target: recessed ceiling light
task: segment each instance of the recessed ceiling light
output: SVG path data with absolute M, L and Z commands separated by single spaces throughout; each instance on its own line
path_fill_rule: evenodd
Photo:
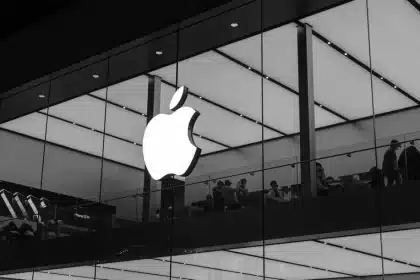
M 231 27 L 235 28 L 239 26 L 240 25 L 236 22 L 232 23 L 231 22 Z
M 98 74 L 94 74 L 91 76 L 95 79 L 98 79 L 100 76 Z
M 47 97 L 43 94 L 39 94 L 38 97 L 41 98 L 41 99 Z
M 156 55 L 162 55 L 164 53 L 162 51 L 158 50 L 157 52 L 156 50 Z

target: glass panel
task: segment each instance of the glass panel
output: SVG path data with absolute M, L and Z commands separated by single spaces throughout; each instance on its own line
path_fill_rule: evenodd
M 256 0 L 198 22 L 174 33 L 117 54 L 109 59 L 55 78 L 49 83 L 39 85 L 1 100 L 0 121 L 0 196 L 1 262 L 4 267 L 16 267 L 27 261 L 34 261 L 38 265 L 66 263 L 68 267 L 31 271 L 17 271 L 2 276 L 13 279 L 169 279 L 314 279 L 379 277 L 385 275 L 416 275 L 420 270 L 418 248 L 418 169 L 420 128 L 416 121 L 420 96 L 416 79 L 419 43 L 416 35 L 420 8 L 418 1 L 356 0 L 313 15 L 313 2 L 298 7 L 298 1 L 260 1 Z M 170 104 L 177 87 L 186 86 L 190 90 L 185 104 L 201 113 L 194 126 L 192 138 L 201 151 L 197 166 L 189 176 L 166 178 L 160 182 L 152 180 L 150 193 L 145 188 L 145 163 L 143 157 L 143 139 L 148 117 L 152 118 L 148 103 L 150 80 L 160 80 L 159 113 L 171 115 Z M 313 28 L 312 43 L 315 101 L 313 109 L 316 132 L 316 176 L 314 197 L 303 197 L 300 150 L 298 51 L 297 29 L 307 23 Z M 17 262 L 20 240 L 44 240 L 42 249 L 57 257 L 51 260 L 47 254 L 24 256 Z M 311 16 L 295 21 L 277 22 L 286 13 L 292 18 L 300 10 L 311 12 Z M 98 257 L 102 260 L 70 266 L 72 262 Z M 83 239 L 88 232 L 96 235 L 93 241 Z M 171 141 L 173 136 L 162 133 L 160 139 Z M 58 243 L 70 236 L 67 243 Z M 69 261 L 72 254 L 79 257 Z
M 44 161 L 43 155 L 45 146 L 46 117 L 36 111 L 48 106 L 49 94 L 49 83 L 45 83 L 15 94 L 1 101 L 0 118 L 0 151 L 2 155 L 0 162 L 0 246 L 1 270 L 16 268 L 21 269 L 24 263 L 32 258 L 28 256 L 22 257 L 19 252 L 18 247 L 36 240 L 41 236 L 41 231 L 37 213 L 33 212 L 30 206 L 31 196 L 38 192 L 42 182 L 42 172 Z M 15 279 L 33 277 L 31 272 L 19 270 L 6 277 Z
M 46 127 L 46 117 L 42 114 L 34 111 L 46 107 L 48 103 L 49 89 L 49 82 L 16 94 L 1 101 L 1 113 L 0 136 L 2 158 L 0 161 L 0 180 L 7 182 L 19 184 L 29 187 L 40 188 L 43 161 L 44 143 Z
M 239 253 L 231 249 L 227 250 L 221 250 L 180 255 L 174 256 L 172 259 L 172 278 L 203 279 L 261 279 L 263 272 L 263 262 L 261 257 L 255 257 Z
M 299 159 L 300 149 L 297 134 L 299 130 L 299 105 L 297 35 L 297 28 L 295 24 L 287 24 L 262 33 L 262 42 L 255 42 L 255 44 L 262 43 L 263 47 L 263 64 L 252 66 L 263 76 L 263 106 L 264 124 L 271 129 L 270 133 L 264 132 L 264 169 L 263 173 L 264 217 L 263 229 L 265 244 L 275 242 L 279 239 L 289 237 L 291 233 L 296 233 L 296 225 L 300 220 L 293 221 L 293 217 L 297 214 L 295 207 L 299 204 L 302 198 L 300 183 Z M 282 279 L 294 278 L 299 279 L 304 278 L 294 266 L 274 259 L 272 254 L 268 251 L 270 247 L 265 245 L 264 248 L 252 247 L 239 249 L 238 252 L 251 256 L 264 256 L 265 276 Z M 264 26 L 268 23 L 268 18 L 264 17 Z
M 99 88 L 106 83 L 107 71 L 107 62 L 105 61 L 54 79 L 51 85 L 51 100 L 59 102 L 75 94 L 80 94 L 80 96 L 52 106 L 41 112 L 48 117 L 47 138 L 48 144 L 45 151 L 45 166 L 43 172 L 43 182 L 42 189 L 91 201 L 97 201 L 100 190 L 100 183 L 102 163 L 102 151 L 104 132 L 105 103 L 98 99 L 91 93 L 95 88 Z
M 220 46 L 220 42 L 234 40 L 252 30 L 258 30 L 261 20 L 261 1 L 253 1 L 239 8 L 179 31 L 181 58 L 178 65 L 170 65 L 152 73 L 162 77 L 162 94 L 161 111 L 169 115 L 169 104 L 177 86 L 187 86 L 190 92 L 184 106 L 192 107 L 200 113 L 194 126 L 193 137 L 195 144 L 202 150 L 196 168 L 185 180 L 178 178 L 162 181 L 161 216 L 173 215 L 172 257 L 159 258 L 171 262 L 171 278 L 204 279 L 257 279 L 263 276 L 263 258 L 248 256 L 231 251 L 242 243 L 254 242 L 258 244 L 262 244 L 262 186 L 261 165 L 262 151 L 261 147 L 262 131 L 271 136 L 278 133 L 262 125 L 262 77 L 248 69 L 247 63 L 251 58 L 255 64 L 261 65 L 261 45 L 245 49 L 236 43 Z M 198 36 L 216 47 L 213 50 L 185 59 L 181 56 L 192 53 L 189 42 L 197 41 Z M 236 50 L 242 50 L 241 56 L 237 55 Z
M 61 280 L 80 279 L 78 280 L 87 279 L 98 279 L 98 277 L 95 277 L 96 273 L 95 265 L 83 265 L 85 266 L 80 266 L 61 268 L 55 269 L 39 270 L 35 270 L 32 280 L 53 280 L 57 279 Z
M 33 272 L 19 272 L 15 273 L 6 273 L 2 274 L 2 277 L 7 277 L 9 279 L 15 279 L 32 280 L 33 274 Z
M 111 86 L 98 97 L 106 103 L 106 123 L 105 130 L 107 135 L 105 139 L 104 152 L 104 164 L 101 197 L 101 200 L 108 201 L 108 203 L 117 207 L 116 219 L 121 223 L 125 223 L 121 219 L 133 221 L 142 221 L 142 201 L 143 197 L 139 195 L 143 192 L 144 168 L 142 149 L 143 133 L 146 125 L 147 93 L 148 78 L 143 76 L 139 76 Z
M 268 102 L 264 108 L 267 120 L 281 126 L 287 135 L 269 142 L 265 145 L 267 166 L 270 169 L 265 171 L 265 184 L 269 191 L 265 196 L 265 262 L 266 276 L 287 279 L 293 277 L 300 279 L 356 277 L 382 274 L 382 265 L 381 258 L 369 258 L 367 254 L 344 249 L 324 241 L 324 237 L 348 235 L 351 229 L 352 234 L 361 234 L 363 228 L 369 227 L 377 233 L 376 199 L 372 169 L 376 167 L 373 135 L 372 118 L 361 120 L 360 117 L 372 116 L 371 99 L 370 72 L 348 57 L 352 46 L 346 47 L 341 40 L 345 41 L 337 24 L 347 31 L 348 20 L 344 15 L 351 3 L 312 16 L 295 23 L 276 28 L 264 33 L 264 96 Z M 315 114 L 317 171 L 316 191 L 318 199 L 302 197 L 301 174 L 299 142 L 293 133 L 299 132 L 299 93 L 297 28 L 308 22 L 313 28 L 312 45 L 315 94 L 314 115 Z M 364 25 L 349 26 L 353 29 L 359 27 L 357 35 L 366 34 L 357 43 L 362 45 L 366 54 L 368 54 L 366 7 L 362 6 L 352 12 L 352 20 L 364 20 Z M 277 101 L 270 98 L 270 84 L 279 88 L 284 97 Z M 240 249 L 242 253 L 254 254 L 258 247 Z M 354 267 L 344 266 L 350 259 L 354 259 Z M 374 243 L 380 246 L 380 239 L 378 235 Z M 275 269 L 280 263 L 283 268 L 282 272 Z M 354 98 L 353 90 L 359 94 L 358 98 Z M 360 126 L 355 122 L 360 119 Z M 324 186 L 319 186 L 318 179 Z M 280 99 L 279 94 L 273 96 Z M 278 111 L 279 106 L 285 107 Z M 353 102 L 364 103 L 359 105 Z
M 176 59 L 176 36 L 172 34 L 132 49 L 113 57 L 110 62 L 110 74 L 111 84 L 106 90 L 98 91 L 93 94 L 96 98 L 105 104 L 105 132 L 101 189 L 100 200 L 103 204 L 114 207 L 115 213 L 112 225 L 113 229 L 110 238 L 117 241 L 109 243 L 104 243 L 106 250 L 116 254 L 101 260 L 97 267 L 96 277 L 103 279 L 135 279 L 139 278 L 156 279 L 164 279 L 170 277 L 170 262 L 164 262 L 153 259 L 158 256 L 170 256 L 172 248 L 171 237 L 172 215 L 167 211 L 161 210 L 161 198 L 165 196 L 161 191 L 160 183 L 153 181 L 150 192 L 146 192 L 143 187 L 145 182 L 145 165 L 143 157 L 143 139 L 147 121 L 147 115 L 154 113 L 148 111 L 148 103 L 149 79 L 152 79 L 151 75 L 144 73 L 145 70 L 156 67 Z M 150 199 L 149 203 L 143 202 Z
M 97 279 L 143 279 L 160 280 L 169 279 L 170 271 L 169 262 L 163 262 L 159 260 L 155 259 L 142 259 L 136 260 L 124 261 L 100 264 L 98 266 L 96 272 Z
M 40 228 L 40 239 L 45 240 L 66 237 L 74 235 L 83 235 L 96 230 L 111 226 L 112 216 L 115 212 L 114 208 L 96 204 L 99 198 L 101 183 L 102 157 L 102 150 L 104 135 L 104 123 L 105 107 L 102 101 L 97 100 L 92 93 L 106 84 L 108 62 L 104 61 L 58 77 L 51 81 L 50 106 L 37 113 L 46 118 L 46 143 L 43 157 L 44 163 L 40 185 L 40 192 L 32 194 L 30 203 L 31 213 L 38 213 L 38 221 Z M 87 257 L 90 249 L 86 247 L 82 250 Z M 39 277 L 50 277 L 43 274 L 37 273 Z M 70 250 L 67 256 L 71 256 Z M 57 257 L 56 261 L 61 261 Z
M 29 114 L 48 106 L 49 98 L 49 82 L 47 82 L 30 88 L 21 92 L 16 93 L 5 98 L 0 101 L 1 110 L 0 117 L 0 123 L 11 121 L 17 118 L 22 117 Z
M 135 47 L 110 58 L 110 75 L 109 79 L 111 84 L 117 83 L 134 77 L 138 77 L 147 72 L 164 66 L 175 61 L 177 57 L 177 40 L 176 33 L 165 35 L 160 38 Z M 127 90 L 129 85 L 135 85 L 139 79 L 127 80 L 123 87 Z M 140 102 L 134 102 L 133 106 L 139 106 Z M 112 97 L 115 98 L 129 98 L 123 94 L 123 97 Z M 110 98 L 114 95 L 110 94 Z M 132 90 L 135 87 L 131 87 Z
M 418 121 L 420 95 L 418 77 L 415 73 L 420 65 L 418 50 L 420 43 L 420 36 L 418 32 L 420 25 L 420 2 L 415 0 L 402 2 L 386 0 L 384 1 L 368 0 L 371 50 L 372 68 L 373 76 L 376 83 L 373 87 L 374 107 L 376 115 L 375 119 L 378 160 L 381 166 L 385 188 L 382 189 L 381 196 L 380 222 L 382 227 L 382 248 L 367 247 L 374 254 L 382 254 L 384 261 L 384 274 L 388 277 L 392 274 L 396 274 L 400 277 L 409 272 L 413 278 L 419 277 L 419 255 L 417 250 L 413 250 L 418 244 L 420 236 L 417 225 L 419 209 L 417 199 L 419 192 L 418 188 L 420 159 L 418 140 L 420 128 Z M 394 97 L 390 99 L 391 105 L 384 110 L 383 96 L 385 91 L 392 92 Z M 395 102 L 397 98 L 405 103 Z M 366 242 L 373 236 L 368 236 Z
M 364 1 L 354 1 L 304 19 L 300 22 L 310 24 L 313 28 L 312 44 L 315 99 L 315 124 L 317 129 L 316 136 L 317 160 L 317 190 L 318 194 L 328 195 L 329 189 L 328 180 L 335 181 L 351 180 L 361 182 L 361 174 L 367 173 L 377 166 L 375 150 L 370 148 L 374 147 L 374 138 L 372 98 L 369 65 L 369 53 L 366 6 Z M 389 95 L 384 95 L 384 108 L 390 104 L 399 102 L 390 100 Z M 333 159 L 321 159 L 333 155 L 342 155 Z M 356 152 L 365 149 L 370 150 L 362 152 Z M 336 26 L 332 29 L 332 22 Z

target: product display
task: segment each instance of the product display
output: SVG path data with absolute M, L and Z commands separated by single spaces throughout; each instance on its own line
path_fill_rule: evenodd
M 12 194 L 6 190 L 2 189 L 4 190 L 0 190 L 0 195 L 2 199 L 2 203 L 5 207 L 7 209 L 8 215 L 6 215 L 15 219 L 18 218 L 18 217 L 11 203 L 12 199 Z M 7 213 L 3 213 L 7 211 L 2 211 L 1 215 L 4 215 Z
M 27 203 L 23 195 L 17 192 L 13 194 L 13 202 L 17 207 L 19 210 L 20 218 L 27 219 L 29 219 L 30 218 L 28 212 L 26 208 L 27 207 Z

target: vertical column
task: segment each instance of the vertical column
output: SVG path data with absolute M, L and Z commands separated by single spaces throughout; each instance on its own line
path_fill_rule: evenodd
M 147 118 L 147 125 L 151 121 L 153 117 L 160 113 L 160 106 L 161 96 L 160 98 L 161 90 L 161 78 L 154 76 L 150 76 L 148 82 L 147 110 L 146 116 Z M 157 186 L 157 182 L 153 181 L 148 171 L 146 166 L 145 168 L 144 180 L 143 191 L 143 205 L 142 218 L 143 222 L 147 222 L 150 218 L 150 212 L 151 204 L 150 206 L 151 195 L 151 191 L 155 190 Z
M 301 181 L 303 189 L 303 196 L 307 197 L 316 196 L 316 165 L 314 160 L 316 157 L 315 121 L 314 112 L 314 96 L 313 73 L 313 61 L 312 38 L 312 27 L 306 24 L 298 25 L 298 64 L 299 86 L 299 105 L 300 127 L 300 160 L 303 162 L 301 166 Z

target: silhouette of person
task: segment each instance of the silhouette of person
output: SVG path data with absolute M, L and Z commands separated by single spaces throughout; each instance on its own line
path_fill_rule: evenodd
M 385 184 L 386 186 L 390 186 L 395 185 L 399 183 L 399 169 L 398 167 L 396 151 L 400 148 L 400 143 L 396 140 L 392 140 L 390 144 L 390 146 L 386 152 L 385 152 L 382 165 L 382 169 L 384 177 Z
M 400 170 L 403 177 L 403 181 L 405 182 L 411 180 L 419 180 L 420 178 L 419 177 L 418 170 L 420 166 L 420 153 L 416 147 L 415 146 L 414 141 L 410 141 L 410 146 L 404 149 L 400 155 L 398 161 L 398 166 Z

